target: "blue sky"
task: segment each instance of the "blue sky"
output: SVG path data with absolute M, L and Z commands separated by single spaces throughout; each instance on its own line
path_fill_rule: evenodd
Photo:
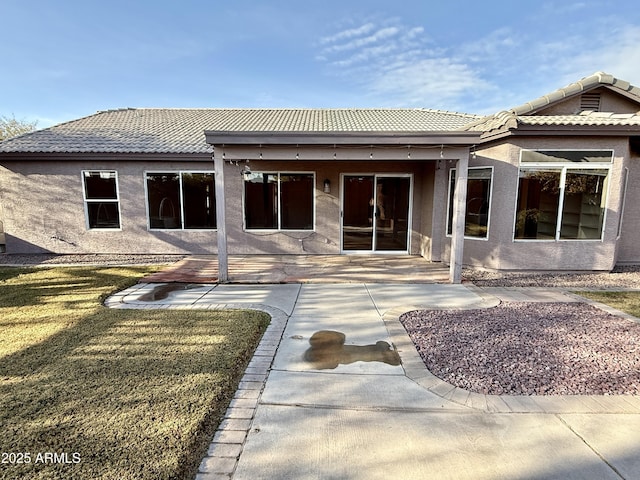
M 275 0 L 261 1 L 175 0 L 108 0 L 1 0 L 3 53 L 0 62 L 0 115 L 37 122 L 40 128 L 110 109 L 128 107 L 420 107 L 485 114 L 516 106 L 598 71 L 605 71 L 640 86 L 640 11 L 635 0 L 434 1 L 424 0 Z

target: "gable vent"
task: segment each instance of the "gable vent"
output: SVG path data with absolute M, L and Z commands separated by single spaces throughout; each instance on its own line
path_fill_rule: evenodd
M 580 106 L 581 110 L 600 111 L 600 93 L 584 93 L 581 97 L 581 101 Z

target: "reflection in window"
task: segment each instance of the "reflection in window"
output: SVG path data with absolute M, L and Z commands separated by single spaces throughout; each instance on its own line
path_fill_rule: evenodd
M 307 174 L 280 174 L 280 181 L 281 229 L 309 230 L 313 228 L 314 176 Z
M 530 166 L 520 169 L 515 227 L 515 239 L 558 240 L 597 240 L 602 239 L 610 165 L 606 165 L 612 154 L 596 156 L 596 152 L 589 151 L 586 157 L 584 151 L 572 152 L 561 152 L 567 159 L 581 158 L 602 159 L 601 169 L 591 160 L 582 160 L 581 168 L 566 161 L 559 162 L 555 165 L 540 164 L 536 167 Z M 592 168 L 586 168 L 589 163 L 593 164 Z M 527 152 L 523 151 L 523 160 Z
M 120 228 L 119 198 L 118 196 L 117 175 L 115 171 L 82 171 L 83 187 L 87 224 L 90 229 L 116 229 Z
M 489 214 L 491 195 L 492 168 L 469 168 L 468 173 L 465 224 L 465 237 L 483 238 L 487 238 L 488 232 Z M 452 168 L 450 177 L 449 200 L 449 211 L 448 218 L 447 233 L 451 236 L 453 225 L 455 178 L 456 170 Z
M 182 184 L 182 193 L 184 212 L 184 229 L 216 229 L 216 208 L 214 186 L 214 177 L 213 173 L 193 173 L 185 172 L 181 174 Z
M 301 173 L 254 173 L 244 175 L 244 203 L 245 225 L 247 229 L 313 230 L 314 221 L 314 203 L 315 181 L 313 174 Z
M 216 229 L 216 215 L 214 181 L 214 174 L 210 172 L 197 173 L 193 172 L 168 172 L 166 173 L 147 173 L 146 177 L 147 191 L 147 201 L 149 216 L 149 228 L 154 229 Z
M 245 197 L 245 224 L 247 229 L 273 229 L 277 228 L 277 174 L 263 173 L 251 173 L 245 175 L 244 181 Z
M 564 192 L 562 221 L 560 233 L 560 237 L 564 239 L 601 239 L 605 208 L 604 201 L 608 170 L 569 170 L 566 174 Z
M 515 239 L 555 239 L 560 193 L 560 170 L 532 170 L 522 169 L 520 172 L 515 234 Z

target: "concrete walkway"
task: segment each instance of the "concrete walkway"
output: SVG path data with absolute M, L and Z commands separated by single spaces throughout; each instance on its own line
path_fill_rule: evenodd
M 357 284 L 206 285 L 160 294 L 152 301 L 155 284 L 139 284 L 108 299 L 107 305 L 114 308 L 253 308 L 269 312 L 273 319 L 200 466 L 199 479 L 426 479 L 601 479 L 640 478 L 640 397 L 566 396 L 545 397 L 480 395 L 459 389 L 440 380 L 428 373 L 398 318 L 402 313 L 418 308 L 479 308 L 495 306 L 501 299 L 527 301 L 572 301 L 576 298 L 553 289 L 480 289 L 471 285 L 429 284 Z M 344 334 L 344 349 L 320 338 L 317 332 L 326 330 Z M 393 359 L 397 352 L 402 363 Z

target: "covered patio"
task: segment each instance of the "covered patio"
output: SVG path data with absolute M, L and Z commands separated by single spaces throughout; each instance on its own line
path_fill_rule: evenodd
M 228 282 L 233 283 L 449 283 L 449 266 L 439 263 L 429 262 L 420 256 L 408 255 L 229 255 L 228 260 Z M 183 259 L 165 269 L 144 278 L 143 282 L 167 283 L 171 282 L 194 283 L 215 283 L 219 282 L 218 259 L 217 255 L 195 255 Z

